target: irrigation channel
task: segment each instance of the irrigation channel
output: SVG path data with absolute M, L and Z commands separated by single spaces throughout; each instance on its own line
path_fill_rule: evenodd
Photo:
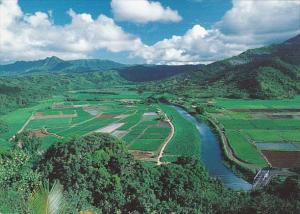
M 211 176 L 216 177 L 222 181 L 226 187 L 237 190 L 250 190 L 252 187 L 252 185 L 232 172 L 226 165 L 224 165 L 221 148 L 218 138 L 211 128 L 204 122 L 197 119 L 181 108 L 176 106 L 173 106 L 181 116 L 191 122 L 195 125 L 199 132 L 202 144 L 201 145 L 201 160 Z

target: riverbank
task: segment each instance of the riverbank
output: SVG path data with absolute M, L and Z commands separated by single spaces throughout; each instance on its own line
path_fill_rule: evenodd
M 173 106 L 180 115 L 184 118 L 191 122 L 197 129 L 200 136 L 201 142 L 201 152 L 200 157 L 201 161 L 210 174 L 210 176 L 215 177 L 221 180 L 226 187 L 237 190 L 248 190 L 252 188 L 252 185 L 245 180 L 235 174 L 235 172 L 225 165 L 224 160 L 222 153 L 221 145 L 218 141 L 218 136 L 208 124 L 202 120 L 197 119 L 197 118 L 189 113 L 183 108 L 177 106 Z
M 202 118 L 206 120 L 213 129 L 217 135 L 220 143 L 221 145 L 224 162 L 226 165 L 228 167 L 237 174 L 245 179 L 250 182 L 252 181 L 255 174 L 261 169 L 256 167 L 255 165 L 246 163 L 236 157 L 229 143 L 225 134 L 213 119 L 208 116 L 202 116 Z

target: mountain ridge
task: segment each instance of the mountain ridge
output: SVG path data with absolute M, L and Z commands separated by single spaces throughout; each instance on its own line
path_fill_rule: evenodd
M 48 73 L 54 73 L 58 74 L 62 73 L 67 74 L 83 73 L 96 71 L 100 71 L 102 72 L 112 70 L 116 70 L 122 78 L 129 81 L 136 82 L 144 82 L 155 81 L 165 79 L 182 73 L 196 71 L 203 67 L 205 65 L 151 65 L 147 64 L 135 65 L 127 65 L 116 62 L 110 60 L 94 59 L 84 59 L 70 60 L 66 61 L 54 56 L 40 60 L 32 61 L 18 61 L 14 63 L 5 65 L 0 65 L 0 74 L 5 75 L 35 74 Z
M 182 74 L 161 82 L 155 86 L 151 84 L 150 88 L 163 92 L 165 91 L 177 93 L 185 93 L 190 94 L 196 91 L 204 96 L 216 96 L 236 98 L 257 98 L 262 99 L 291 97 L 300 93 L 300 34 L 282 43 L 264 47 L 248 50 L 236 56 L 209 64 L 202 68 L 201 71 Z
M 102 71 L 114 69 L 127 66 L 126 65 L 109 60 L 95 59 L 90 59 L 68 60 L 63 60 L 55 56 L 51 56 L 53 57 L 48 57 L 44 59 L 31 61 L 16 61 L 15 63 L 4 65 L 0 65 L 0 73 L 8 75 L 26 74 L 30 73 L 41 72 L 50 72 L 55 73 L 64 72 L 66 73 L 71 72 L 76 73 L 86 71 Z

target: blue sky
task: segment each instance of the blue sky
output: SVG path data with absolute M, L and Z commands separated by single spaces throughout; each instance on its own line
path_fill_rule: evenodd
M 91 58 L 104 58 L 126 63 L 184 64 L 208 63 L 238 54 L 248 49 L 283 41 L 300 33 L 300 1 L 296 0 L 287 1 L 275 0 L 261 1 L 249 0 L 114 0 L 1 0 L 0 5 L 0 19 L 5 21 L 0 23 L 0 33 L 2 37 L 0 41 L 0 63 L 6 63 L 18 60 L 32 60 L 54 55 L 64 59 Z
M 163 6 L 169 6 L 173 9 L 178 11 L 183 18 L 183 20 L 177 23 L 162 23 L 158 22 L 145 24 L 138 24 L 122 21 L 116 22 L 126 31 L 138 36 L 147 44 L 151 45 L 158 41 L 172 36 L 173 35 L 181 35 L 183 34 L 194 25 L 199 23 L 206 28 L 211 27 L 216 22 L 221 19 L 225 12 L 231 8 L 231 0 L 204 0 L 200 1 L 194 0 L 159 0 Z M 90 13 L 95 20 L 100 14 L 104 14 L 109 17 L 113 17 L 110 4 L 110 0 L 63 0 L 62 3 L 56 3 L 61 1 L 49 0 L 20 0 L 19 3 L 25 13 L 33 13 L 37 11 L 41 11 L 45 12 L 52 11 L 54 23 L 60 25 L 70 23 L 71 19 L 66 12 L 71 8 L 78 13 Z

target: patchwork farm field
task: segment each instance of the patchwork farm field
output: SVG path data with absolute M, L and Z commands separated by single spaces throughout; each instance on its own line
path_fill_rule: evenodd
M 254 166 L 258 168 L 269 166 L 286 168 L 299 167 L 299 162 L 295 161 L 291 165 L 291 161 L 287 161 L 280 157 L 296 156 L 300 150 L 300 97 L 297 97 L 293 100 L 250 100 L 241 100 L 219 99 L 215 99 L 213 110 L 210 111 L 209 116 L 215 120 L 224 132 L 231 148 L 236 158 Z M 276 155 L 282 153 L 284 155 Z
M 9 125 L 9 132 L 0 135 L 0 147 L 3 152 L 9 150 L 10 140 L 18 133 L 26 131 L 32 136 L 39 138 L 44 150 L 56 142 L 64 143 L 73 138 L 99 132 L 111 134 L 125 142 L 127 147 L 132 154 L 138 159 L 144 160 L 157 161 L 158 155 L 167 139 L 171 138 L 170 144 L 166 147 L 162 160 L 167 161 L 175 160 L 179 155 L 199 155 L 199 140 L 193 132 L 193 125 L 186 121 L 177 114 L 175 110 L 168 106 L 156 103 L 147 103 L 145 98 L 151 95 L 150 93 L 138 93 L 132 90 L 115 88 L 117 89 L 105 90 L 71 91 L 67 93 L 62 97 L 43 102 L 31 108 L 23 109 L 4 115 L 1 119 Z M 176 134 L 171 136 L 171 127 L 168 119 L 170 117 L 176 128 Z M 184 144 L 183 140 L 188 138 L 192 140 Z M 190 131 L 183 131 L 185 127 L 189 127 Z

